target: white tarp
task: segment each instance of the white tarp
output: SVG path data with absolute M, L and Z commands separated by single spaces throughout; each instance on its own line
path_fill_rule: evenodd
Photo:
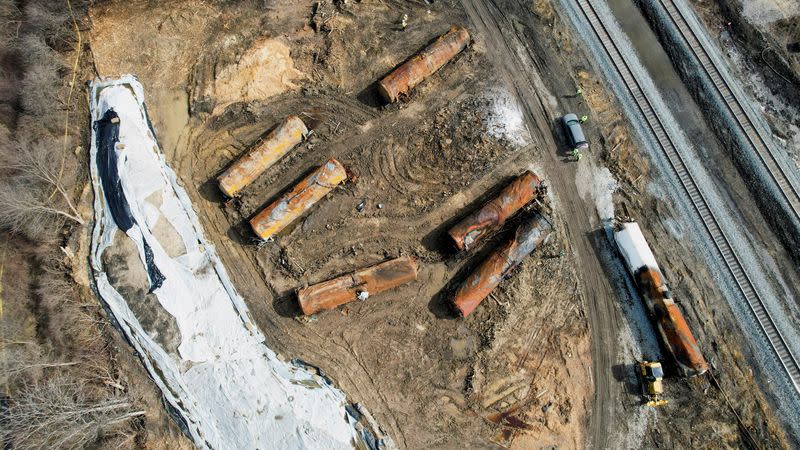
M 342 392 L 328 384 L 325 379 L 294 364 L 283 362 L 263 342 L 263 337 L 248 315 L 247 307 L 232 285 L 211 243 L 206 241 L 189 198 L 166 163 L 147 119 L 142 86 L 132 75 L 118 79 L 93 81 L 90 91 L 90 108 L 93 126 L 90 164 L 95 197 L 95 227 L 93 231 L 91 262 L 99 294 L 142 359 L 167 401 L 184 420 L 189 434 L 198 447 L 224 449 L 316 448 L 320 449 L 351 448 L 362 441 L 362 424 L 356 422 Z M 102 257 L 105 250 L 122 239 L 132 239 L 144 267 L 155 268 L 163 277 L 160 286 L 150 277 L 151 287 L 161 306 L 173 317 L 181 336 L 177 352 L 164 350 L 144 329 L 124 298 L 110 283 Z M 117 226 L 106 197 L 98 163 L 98 121 L 104 118 L 110 109 L 119 117 L 103 123 L 118 125 L 118 142 L 112 151 L 117 157 L 115 168 L 133 224 L 125 233 Z M 172 258 L 166 249 L 176 247 L 172 242 L 158 242 L 152 229 L 160 219 L 167 221 L 181 238 L 185 252 Z

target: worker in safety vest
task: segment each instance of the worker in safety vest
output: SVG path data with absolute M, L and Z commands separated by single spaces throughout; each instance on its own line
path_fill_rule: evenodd
M 578 148 L 572 150 L 572 155 L 576 162 L 580 160 L 582 158 L 582 154 Z
M 588 121 L 588 117 L 587 115 L 583 115 L 580 119 L 580 123 L 586 123 L 584 122 Z

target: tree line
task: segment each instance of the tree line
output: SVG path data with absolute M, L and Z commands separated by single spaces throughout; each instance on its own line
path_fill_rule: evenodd
M 0 443 L 5 448 L 82 448 L 93 446 L 137 447 L 136 437 L 145 413 L 131 397 L 109 347 L 111 329 L 100 305 L 87 288 L 81 289 L 70 276 L 77 260 L 71 249 L 76 239 L 81 239 L 88 213 L 82 212 L 78 204 L 87 179 L 85 142 L 88 138 L 86 92 L 78 75 L 87 63 L 81 60 L 86 42 L 80 33 L 85 21 L 86 0 L 0 0 L 0 193 L 0 390 Z

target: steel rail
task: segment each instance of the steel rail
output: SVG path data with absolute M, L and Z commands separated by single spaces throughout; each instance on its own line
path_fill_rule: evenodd
M 702 43 L 695 29 L 690 24 L 683 12 L 677 6 L 674 0 L 659 0 L 667 14 L 683 38 L 708 77 L 733 118 L 757 155 L 796 217 L 800 220 L 800 195 L 796 186 L 791 182 L 771 147 L 767 143 L 769 139 L 764 137 L 762 128 L 755 125 L 756 121 L 751 115 L 751 111 L 743 107 L 743 103 L 728 81 L 713 62 L 708 50 Z
M 594 32 L 634 100 L 638 108 L 667 158 L 715 246 L 778 359 L 784 368 L 796 391 L 800 393 L 800 367 L 750 278 L 703 194 L 664 124 L 634 73 L 594 7 L 589 0 L 576 0 Z

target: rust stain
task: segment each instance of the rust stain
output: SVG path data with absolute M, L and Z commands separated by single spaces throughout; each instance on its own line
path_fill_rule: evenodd
M 673 357 L 679 371 L 683 376 L 690 377 L 700 375 L 707 371 L 708 365 L 683 315 L 671 296 L 669 289 L 663 281 L 658 271 L 647 268 L 637 273 L 636 280 L 640 291 L 647 301 L 651 303 L 656 327 L 662 340 Z
M 540 213 L 535 213 L 518 227 L 513 238 L 490 254 L 481 264 L 461 285 L 457 291 L 453 301 L 455 306 L 464 318 L 474 311 L 477 307 L 507 275 L 547 238 L 552 230 L 550 223 Z
M 514 414 L 516 408 L 508 409 L 510 410 L 489 415 L 487 418 L 490 422 L 511 428 L 521 430 L 531 430 L 532 426 L 524 421 Z
M 220 190 L 228 197 L 233 197 L 245 187 L 251 183 L 267 169 L 286 154 L 308 134 L 308 130 L 302 120 L 296 116 L 289 116 L 280 124 L 257 146 L 241 157 L 217 178 Z
M 526 171 L 515 179 L 499 193 L 499 195 L 485 204 L 478 210 L 469 215 L 448 231 L 448 233 L 457 249 L 461 251 L 466 250 L 490 233 L 500 228 L 506 220 L 515 214 L 523 207 L 537 197 L 541 183 L 540 178 L 530 171 Z
M 357 300 L 359 296 L 369 297 L 417 279 L 417 262 L 411 257 L 405 256 L 381 263 L 355 272 L 298 290 L 297 295 L 298 301 L 302 310 L 305 315 L 313 314 L 322 310 L 332 309 L 344 304 Z
M 300 216 L 335 187 L 346 179 L 346 170 L 337 160 L 331 159 L 325 163 L 293 187 L 291 191 L 284 194 L 277 200 L 261 211 L 250 220 L 250 224 L 256 235 L 265 240 L 279 232 Z
M 392 103 L 398 100 L 401 96 L 406 94 L 417 85 L 444 65 L 467 46 L 470 40 L 470 35 L 464 27 L 453 25 L 448 32 L 441 36 L 437 40 L 390 73 L 378 83 L 379 92 L 387 102 Z

